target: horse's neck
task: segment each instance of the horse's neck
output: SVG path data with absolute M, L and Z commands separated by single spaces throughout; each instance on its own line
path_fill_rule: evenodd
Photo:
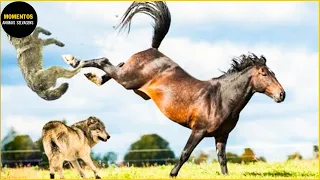
M 253 93 L 250 81 L 251 81 L 251 70 L 246 70 L 245 72 L 241 72 L 232 74 L 222 79 L 221 80 L 221 94 L 224 100 L 225 107 L 232 108 L 231 111 L 234 113 L 240 113 L 240 111 L 244 108 L 251 98 L 253 94 Z

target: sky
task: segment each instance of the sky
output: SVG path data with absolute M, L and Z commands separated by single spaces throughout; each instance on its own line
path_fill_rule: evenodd
M 237 126 L 229 135 L 227 150 L 240 155 L 245 147 L 251 147 L 257 155 L 266 157 L 267 161 L 284 161 L 290 153 L 300 152 L 305 159 L 312 157 L 312 145 L 318 143 L 318 26 L 317 2 L 167 2 L 172 18 L 170 30 L 158 49 L 176 62 L 189 73 L 198 79 L 205 80 L 221 75 L 221 70 L 229 70 L 232 58 L 251 52 L 266 57 L 268 66 L 275 74 L 287 93 L 286 100 L 282 103 L 276 103 L 264 94 L 255 94 L 251 100 L 241 113 Z M 44 101 L 27 87 L 17 64 L 16 53 L 1 29 L 1 83 L 1 111 L 1 137 L 5 136 L 11 126 L 21 134 L 29 134 L 34 141 L 40 137 L 43 125 L 49 121 L 66 119 L 69 125 L 94 115 L 99 118 L 106 124 L 106 129 L 111 136 L 108 142 L 100 142 L 92 150 L 97 153 L 116 152 L 120 161 L 129 148 L 130 144 L 136 141 L 144 134 L 156 133 L 168 141 L 176 157 L 180 156 L 191 131 L 167 119 L 158 109 L 152 100 L 146 101 L 132 92 L 127 90 L 112 80 L 100 87 L 86 80 L 83 74 L 94 71 L 101 74 L 101 71 L 91 68 L 84 69 L 72 79 L 58 79 L 58 85 L 64 82 L 69 82 L 69 89 L 60 99 L 53 101 Z M 45 69 L 54 65 L 69 68 L 60 56 L 64 54 L 71 54 L 81 59 L 89 59 L 105 56 L 114 64 L 125 61 L 133 54 L 150 47 L 152 36 L 151 18 L 141 14 L 134 18 L 130 35 L 118 34 L 114 29 L 122 15 L 132 2 L 42 2 L 31 2 L 38 15 L 38 25 L 52 32 L 52 36 L 41 35 L 41 38 L 54 37 L 66 44 L 63 48 L 53 45 L 44 48 L 43 53 Z M 216 158 L 214 138 L 205 138 L 194 151 L 194 155 L 202 151 Z M 8 3 L 1 3 L 1 9 Z

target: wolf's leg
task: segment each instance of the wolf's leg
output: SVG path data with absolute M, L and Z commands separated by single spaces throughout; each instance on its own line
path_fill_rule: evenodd
M 47 82 L 50 87 L 55 85 L 56 79 L 61 78 L 67 78 L 69 79 L 76 75 L 76 74 L 80 72 L 81 68 L 81 66 L 78 67 L 78 68 L 71 70 L 65 69 L 61 67 L 57 66 L 53 66 L 49 68 L 38 72 L 36 77 L 41 77 L 41 79 L 47 79 Z M 53 81 L 50 83 L 48 82 Z
M 72 166 L 76 169 L 82 178 L 86 178 L 84 171 L 82 170 L 77 160 L 73 160 L 75 161 L 71 161 Z
M 62 43 L 62 42 L 57 40 L 53 38 L 51 38 L 43 40 L 43 46 L 48 46 L 46 45 L 54 44 L 61 47 L 64 47 L 64 43 Z
M 98 173 L 98 169 L 97 169 L 92 161 L 91 156 L 90 158 L 90 154 L 88 154 L 83 157 L 81 157 L 83 161 L 87 164 L 94 173 L 96 179 L 101 179 L 101 178 Z
M 44 29 L 40 27 L 36 27 L 33 34 L 32 35 L 32 36 L 37 37 L 38 37 L 40 33 L 42 33 L 46 35 L 51 35 L 51 31 L 50 33 L 49 31 Z
M 54 179 L 55 173 L 54 168 L 51 162 L 51 160 L 49 160 L 49 165 L 50 175 L 50 179 Z
M 62 164 L 59 168 L 58 170 L 59 170 L 60 179 L 64 179 L 63 170 L 63 161 Z
M 54 179 L 54 170 L 58 170 L 59 171 L 60 179 L 64 179 L 63 170 L 63 157 L 62 159 L 61 154 L 54 154 L 56 155 L 52 155 L 49 160 L 50 163 L 49 167 L 50 165 L 50 178 Z

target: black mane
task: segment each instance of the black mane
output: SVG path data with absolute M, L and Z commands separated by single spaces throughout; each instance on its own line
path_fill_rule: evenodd
M 260 58 L 254 54 L 252 53 L 250 53 L 247 55 L 244 54 L 238 57 L 232 59 L 231 68 L 226 72 L 223 73 L 226 74 L 230 74 L 243 71 L 245 69 L 249 67 L 256 66 L 254 65 L 261 66 L 266 66 L 266 59 L 264 56 L 260 56 Z

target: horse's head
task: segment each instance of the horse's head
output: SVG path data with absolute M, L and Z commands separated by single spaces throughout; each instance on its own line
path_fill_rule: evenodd
M 264 63 L 258 63 L 252 68 L 254 69 L 251 80 L 252 86 L 255 92 L 263 93 L 272 98 L 278 103 L 283 102 L 285 98 L 285 92 L 282 86 L 278 81 L 273 72 L 269 69 L 265 63 L 266 63 L 266 59 L 262 56 L 261 55 L 260 59 L 264 60 Z
M 276 78 L 274 73 L 268 68 L 266 64 L 266 60 L 264 56 L 259 57 L 252 53 L 248 55 L 242 55 L 239 57 L 234 58 L 232 61 L 231 68 L 225 73 L 227 74 L 240 73 L 244 72 L 248 72 L 250 77 L 250 85 L 252 89 L 253 92 L 256 92 L 263 93 L 274 99 L 275 101 L 279 103 L 285 100 L 285 92 L 282 86 L 278 81 Z

